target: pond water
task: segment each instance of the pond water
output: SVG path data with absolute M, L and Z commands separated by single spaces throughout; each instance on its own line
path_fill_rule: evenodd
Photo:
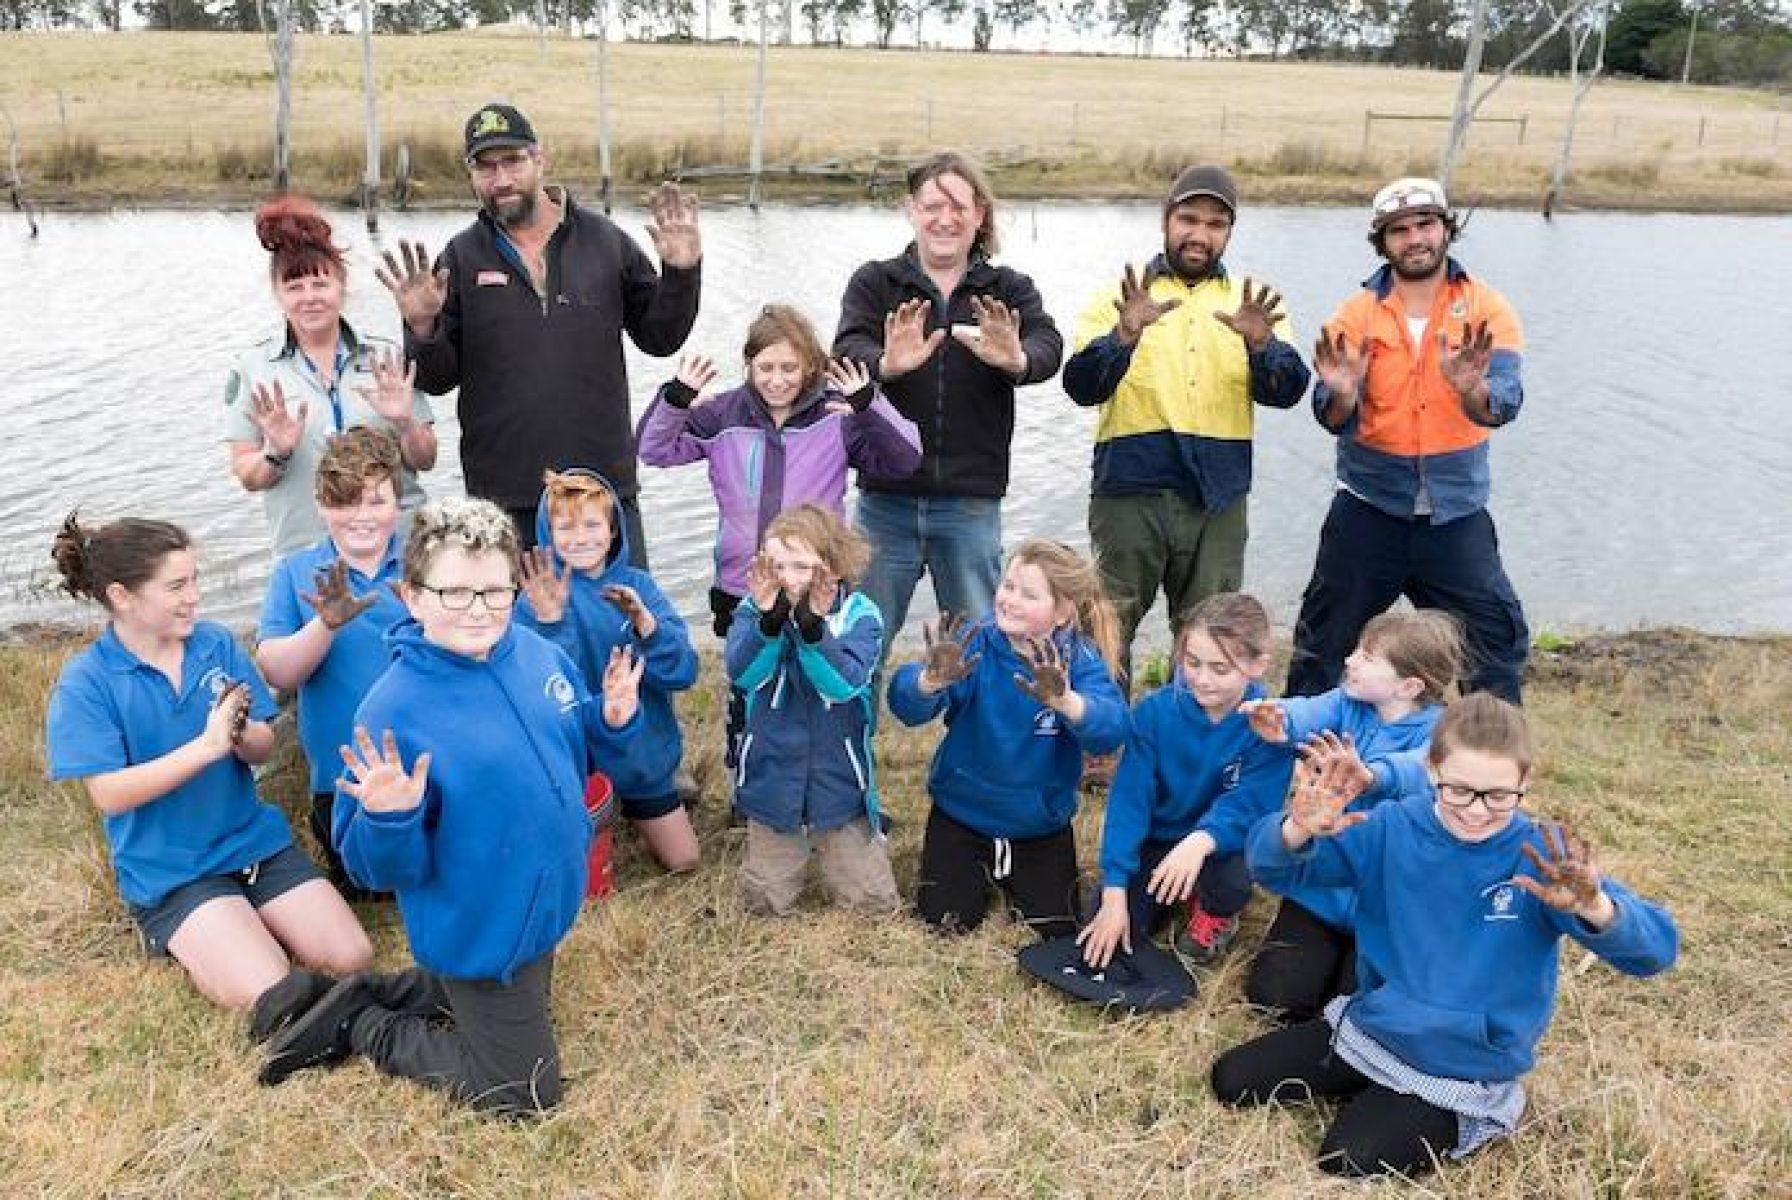
M 1676 623 L 1717 631 L 1792 630 L 1792 387 L 1785 382 L 1786 306 L 1767 292 L 1792 274 L 1792 219 L 1680 215 L 1569 215 L 1549 224 L 1530 214 L 1474 214 L 1459 257 L 1513 300 L 1527 327 L 1527 401 L 1521 420 L 1494 437 L 1495 505 L 1507 563 L 1536 629 L 1571 630 Z M 92 617 L 51 590 L 46 551 L 56 522 L 75 505 L 92 515 L 151 514 L 184 523 L 203 543 L 209 616 L 252 624 L 269 559 L 260 505 L 230 479 L 218 433 L 224 376 L 234 356 L 279 326 L 248 212 L 139 212 L 49 216 L 35 242 L 12 214 L 0 215 L 0 319 L 6 368 L 0 395 L 0 626 Z M 735 365 L 748 314 L 771 298 L 797 303 L 830 334 L 842 285 L 858 262 L 900 250 L 907 227 L 892 207 L 860 207 L 708 211 L 703 312 L 688 347 Z M 1332 486 L 1332 441 L 1302 408 L 1259 412 L 1247 584 L 1285 625 L 1293 619 Z M 1010 205 L 1004 212 L 1002 260 L 1032 275 L 1066 334 L 1090 293 L 1159 244 L 1155 206 Z M 1234 271 L 1272 281 L 1285 293 L 1303 348 L 1329 311 L 1374 267 L 1359 209 L 1246 209 L 1227 258 Z M 1055 381 L 1024 390 L 1005 523 L 1008 540 L 1039 532 L 1084 543 L 1092 414 L 1073 406 Z M 712 564 L 713 508 L 702 469 L 643 470 L 645 513 L 655 573 L 685 612 L 701 613 Z M 397 314 L 371 273 L 375 254 L 355 213 L 339 213 L 337 238 L 351 249 L 350 319 L 367 332 L 395 335 Z M 383 238 L 421 237 L 434 251 L 469 218 L 466 212 L 385 215 Z M 438 401 L 441 465 L 424 480 L 434 495 L 461 488 L 453 402 Z M 630 350 L 632 398 L 637 415 L 671 366 Z M 622 209 L 617 219 L 645 243 L 643 212 Z M 1162 624 L 1153 616 L 1142 634 L 1161 643 Z M 914 615 L 929 613 L 924 584 Z

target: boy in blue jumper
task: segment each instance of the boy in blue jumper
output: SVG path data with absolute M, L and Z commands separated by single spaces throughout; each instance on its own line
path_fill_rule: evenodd
M 1347 660 L 1341 686 L 1317 696 L 1248 701 L 1243 706 L 1253 727 L 1268 743 L 1301 746 L 1318 734 L 1353 746 L 1368 783 L 1355 804 L 1358 811 L 1426 785 L 1425 756 L 1432 732 L 1463 668 L 1465 651 L 1459 622 L 1440 609 L 1384 613 L 1370 620 Z M 1254 1004 L 1286 1021 L 1303 1021 L 1317 1015 L 1324 1003 L 1353 985 L 1352 891 L 1348 889 L 1313 885 L 1287 891 L 1246 980 L 1246 995 Z
M 956 628 L 945 613 L 936 632 L 929 631 L 927 659 L 898 669 L 887 694 L 893 716 L 915 727 L 944 714 L 947 730 L 929 769 L 929 791 L 933 801 L 923 838 L 917 904 L 922 919 L 939 929 L 965 933 L 978 927 L 988 912 L 992 884 L 1004 891 L 1024 920 L 1045 940 L 1074 933 L 1079 902 L 1073 822 L 1084 756 L 1118 750 L 1129 729 L 1128 710 L 1113 675 L 1119 652 L 1118 625 L 1091 563 L 1062 542 L 1030 538 L 1014 552 L 1004 570 L 989 617 L 967 628 Z
M 1364 813 L 1347 810 L 1360 783 L 1340 755 L 1322 750 L 1308 755 L 1314 770 L 1300 783 L 1289 812 L 1266 817 L 1251 833 L 1246 854 L 1256 878 L 1271 888 L 1309 882 L 1352 887 L 1356 894 L 1357 981 L 1353 994 L 1329 1002 L 1321 1017 L 1268 1034 L 1222 1055 L 1211 1068 L 1213 1091 L 1226 1104 L 1251 1105 L 1327 1096 L 1346 1098 L 1324 1139 L 1319 1164 L 1334 1174 L 1419 1173 L 1513 1132 L 1527 1102 L 1522 1083 L 1554 1008 L 1560 939 L 1569 937 L 1627 974 L 1646 976 L 1665 970 L 1676 958 L 1679 937 L 1669 914 L 1601 874 L 1586 843 L 1557 826 L 1538 825 L 1520 810 L 1532 762 L 1531 737 L 1520 709 L 1482 692 L 1452 705 L 1435 729 L 1429 755 L 1431 787 Z
M 632 566 L 627 525 L 615 519 L 621 505 L 610 483 L 595 472 L 573 467 L 563 472 L 548 471 L 536 515 L 537 548 L 522 559 L 523 594 L 516 609 L 519 622 L 549 638 L 573 659 L 589 682 L 601 679 L 616 648 L 628 647 L 642 661 L 641 696 L 642 735 L 632 754 L 612 767 L 610 779 L 624 815 L 634 824 L 658 861 L 670 872 L 692 871 L 699 863 L 700 851 L 695 829 L 678 796 L 677 778 L 683 754 L 682 734 L 673 705 L 673 695 L 694 685 L 700 666 L 685 623 L 646 570 Z
M 390 660 L 383 636 L 407 614 L 391 586 L 402 579 L 398 486 L 402 469 L 398 438 L 382 430 L 357 425 L 330 439 L 315 472 L 315 498 L 328 535 L 316 544 L 278 560 L 268 583 L 259 625 L 255 659 L 270 686 L 298 691 L 298 733 L 310 770 L 310 826 L 326 860 L 331 882 L 350 899 L 358 899 L 332 843 L 332 812 L 341 747 L 352 739 L 354 712 Z
M 554 950 L 577 917 L 585 892 L 589 823 L 582 797 L 593 752 L 623 758 L 636 740 L 639 666 L 620 648 L 607 668 L 601 706 L 587 695 L 580 670 L 563 651 L 509 620 L 515 597 L 516 532 L 509 516 L 490 502 L 449 498 L 420 508 L 407 544 L 403 596 L 413 616 L 390 631 L 394 661 L 361 704 L 335 811 L 335 841 L 352 876 L 362 885 L 395 891 L 418 967 L 393 975 L 356 975 L 339 983 L 271 1045 L 262 1082 L 276 1084 L 297 1070 L 364 1054 L 382 1071 L 433 1085 L 480 1109 L 516 1115 L 535 1114 L 559 1103 L 562 1082 L 549 1005 Z
M 1206 598 L 1181 620 L 1172 681 L 1139 701 L 1132 710 L 1132 731 L 1109 794 L 1101 851 L 1102 893 L 1099 910 L 1077 937 L 1089 966 L 1104 969 L 1118 945 L 1131 953 L 1133 936 L 1149 937 L 1160 914 L 1186 903 L 1189 917 L 1176 942 L 1179 951 L 1201 964 L 1216 961 L 1232 940 L 1238 916 L 1251 897 L 1251 881 L 1242 856 L 1246 834 L 1259 817 L 1279 809 L 1286 795 L 1292 767 L 1292 754 L 1259 738 L 1240 709 L 1241 702 L 1263 696 L 1262 678 L 1271 664 L 1269 617 L 1257 599 L 1236 593 L 1218 593 Z
M 725 661 L 732 684 L 745 696 L 744 728 L 736 769 L 735 806 L 748 822 L 748 842 L 740 884 L 747 910 L 786 916 L 802 892 L 812 845 L 826 884 L 843 905 L 885 913 L 900 906 L 880 820 L 871 739 L 871 676 L 879 657 L 884 626 L 874 603 L 851 587 L 866 568 L 869 552 L 864 539 L 833 512 L 808 503 L 779 514 L 768 524 L 763 549 L 747 572 L 748 590 L 727 635 Z

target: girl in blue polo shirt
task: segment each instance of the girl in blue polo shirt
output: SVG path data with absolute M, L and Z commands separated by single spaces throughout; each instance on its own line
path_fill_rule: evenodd
M 264 601 L 255 658 L 269 684 L 298 691 L 298 732 L 310 769 L 310 828 L 326 859 L 331 882 L 352 899 L 370 895 L 351 884 L 331 841 L 334 788 L 341 766 L 339 748 L 351 741 L 354 711 L 391 659 L 383 635 L 407 614 L 391 586 L 402 578 L 397 527 L 400 515 L 397 482 L 401 472 L 400 446 L 393 434 L 358 426 L 331 438 L 314 476 L 316 501 L 329 535 L 316 544 L 282 558 L 273 569 Z
M 1315 1019 L 1267 1034 L 1225 1053 L 1212 1065 L 1212 1089 L 1228 1105 L 1254 1105 L 1332 1097 L 1342 1101 L 1320 1147 L 1320 1168 L 1335 1174 L 1420 1173 L 1514 1131 L 1527 1103 L 1521 1078 L 1531 1067 L 1554 1008 L 1561 940 L 1567 936 L 1626 974 L 1647 977 L 1672 965 L 1679 939 L 1670 915 L 1602 874 L 1587 844 L 1559 827 L 1535 822 L 1521 810 L 1534 754 L 1523 711 L 1484 692 L 1456 702 L 1439 721 L 1429 745 L 1427 782 L 1420 791 L 1364 812 L 1347 810 L 1360 785 L 1360 768 L 1322 745 L 1306 751 L 1311 765 L 1287 812 L 1268 815 L 1250 832 L 1246 855 L 1254 876 L 1271 888 L 1307 883 L 1352 887 L 1356 895 L 1357 969 L 1352 994 L 1332 1000 Z
M 1261 679 L 1271 664 L 1270 620 L 1259 600 L 1235 592 L 1208 596 L 1181 621 L 1171 682 L 1142 699 L 1132 710 L 1132 731 L 1110 790 L 1101 849 L 1102 895 L 1099 910 L 1078 937 L 1089 966 L 1104 968 L 1118 945 L 1131 952 L 1133 937 L 1149 937 L 1159 914 L 1186 903 L 1188 919 L 1176 942 L 1179 950 L 1199 963 L 1214 962 L 1230 944 L 1253 888 L 1243 857 L 1245 835 L 1260 816 L 1279 809 L 1288 789 L 1292 755 L 1257 738 L 1239 704 L 1264 695 Z
M 947 730 L 930 767 L 929 789 L 933 802 L 923 837 L 917 903 L 922 918 L 935 927 L 967 931 L 980 925 L 987 912 L 991 883 L 1006 892 L 1021 915 L 1043 939 L 1067 935 L 1075 930 L 1077 867 L 1073 827 L 1084 755 L 1118 750 L 1128 732 L 1128 710 L 1113 676 L 1119 647 L 1117 623 L 1091 563 L 1062 542 L 1029 538 L 1009 558 L 989 616 L 967 628 L 955 628 L 944 614 L 937 635 L 929 632 L 926 662 L 906 665 L 893 676 L 887 693 L 892 715 L 914 727 L 943 715 Z
M 53 540 L 52 556 L 69 593 L 101 603 L 111 619 L 98 641 L 66 663 L 49 701 L 46 736 L 51 779 L 79 779 L 101 812 L 119 888 L 152 954 L 171 956 L 183 966 L 203 995 L 229 1008 L 251 1009 L 250 1035 L 265 1040 L 330 987 L 328 976 L 360 971 L 372 961 L 372 947 L 352 912 L 293 843 L 285 817 L 257 797 L 250 767 L 269 758 L 276 742 L 267 721 L 276 709 L 253 664 L 224 627 L 197 619 L 200 592 L 195 554 L 186 532 L 166 522 L 129 518 L 101 526 L 82 525 L 72 513 Z M 313 969 L 293 968 L 293 957 Z

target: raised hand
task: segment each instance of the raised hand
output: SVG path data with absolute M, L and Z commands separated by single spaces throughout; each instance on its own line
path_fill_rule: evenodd
M 1300 771 L 1290 806 L 1288 820 L 1309 837 L 1334 836 L 1368 819 L 1366 813 L 1346 811 L 1355 796 L 1344 782 L 1345 772 L 1336 759 L 1323 759 L 1317 763 L 1309 763 Z
M 623 612 L 634 628 L 636 635 L 644 640 L 652 636 L 657 628 L 657 620 L 633 588 L 623 584 L 610 584 L 601 589 L 601 595 Z
M 1273 744 L 1285 744 L 1288 739 L 1286 728 L 1286 714 L 1280 702 L 1271 699 L 1242 701 L 1238 710 L 1246 715 L 1251 729 L 1263 741 Z
M 1253 296 L 1251 280 L 1247 278 L 1243 283 L 1241 303 L 1235 313 L 1214 312 L 1215 319 L 1241 337 L 1251 352 L 1261 352 L 1273 338 L 1275 324 L 1285 316 L 1280 310 L 1282 298 L 1266 284 L 1259 285 L 1259 290 Z
M 234 750 L 241 740 L 249 718 L 250 690 L 247 682 L 231 682 L 219 692 L 208 715 L 207 721 L 201 736 L 207 751 L 220 759 Z
M 926 363 L 937 350 L 947 335 L 943 328 L 927 333 L 926 326 L 931 306 L 929 301 L 919 298 L 911 298 L 886 315 L 881 373 L 885 380 L 910 373 Z
M 344 560 L 338 559 L 327 567 L 321 568 L 314 575 L 314 592 L 301 593 L 301 599 L 311 606 L 330 631 L 337 631 L 377 603 L 377 594 L 371 593 L 356 597 L 349 580 L 348 563 Z
M 409 772 L 404 768 L 393 732 L 389 729 L 384 732 L 381 746 L 377 750 L 367 728 L 356 726 L 353 746 L 341 746 L 340 752 L 348 772 L 340 782 L 341 789 L 359 802 L 368 812 L 399 812 L 413 810 L 420 804 L 425 793 L 431 754 L 427 751 L 419 754 Z
M 870 406 L 877 393 L 869 371 L 862 363 L 850 358 L 837 358 L 830 361 L 824 372 L 825 380 L 840 393 L 840 398 L 829 402 L 826 407 L 830 411 L 844 413 L 862 413 Z
M 431 272 L 429 257 L 423 243 L 400 240 L 398 258 L 389 249 L 383 253 L 383 265 L 375 268 L 376 277 L 394 297 L 403 320 L 417 337 L 427 337 L 432 334 L 448 295 L 449 273 L 446 268 Z
M 1161 904 L 1168 905 L 1183 902 L 1193 893 L 1198 878 L 1206 860 L 1216 847 L 1211 835 L 1201 831 L 1196 831 L 1183 838 L 1160 862 L 1147 880 L 1147 891 Z
M 934 693 L 947 688 L 969 676 L 980 659 L 981 652 L 966 657 L 965 650 L 972 631 L 969 625 L 949 612 L 942 611 L 938 620 L 931 626 L 923 624 L 925 658 L 920 682 L 924 690 Z
M 307 401 L 300 401 L 296 413 L 288 411 L 282 385 L 277 380 L 270 385 L 257 384 L 253 387 L 247 416 L 262 435 L 264 452 L 284 459 L 293 453 L 303 436 L 309 411 Z
M 1354 350 L 1350 347 L 1345 331 L 1322 330 L 1314 348 L 1313 367 L 1315 376 L 1337 397 L 1347 400 L 1354 399 L 1359 393 L 1368 368 L 1367 343 L 1360 343 Z
M 1522 845 L 1522 851 L 1538 871 L 1538 879 L 1527 875 L 1516 875 L 1511 882 L 1552 908 L 1590 918 L 1606 910 L 1609 900 L 1601 887 L 1601 877 L 1594 860 L 1592 848 L 1586 840 L 1573 834 L 1560 824 L 1547 823 L 1540 826 L 1548 855 L 1546 860 L 1529 841 Z
M 396 347 L 382 353 L 376 350 L 370 357 L 375 384 L 372 388 L 361 386 L 356 389 L 363 400 L 376 414 L 393 424 L 403 426 L 413 418 L 416 362 L 407 362 Z
M 1116 339 L 1124 346 L 1136 345 L 1144 329 L 1181 304 L 1180 297 L 1158 302 L 1151 297 L 1148 286 L 1140 282 L 1130 262 L 1125 267 L 1121 284 L 1121 297 L 1113 302 L 1118 312 L 1118 322 L 1115 333 Z
M 983 363 L 1018 377 L 1028 364 L 1020 336 L 1020 318 L 1018 313 L 999 299 L 978 295 L 971 298 L 971 305 L 977 326 L 975 332 L 954 328 L 951 335 Z
M 663 265 L 678 268 L 692 268 L 700 262 L 702 253 L 699 223 L 699 200 L 695 191 L 688 191 L 669 181 L 665 181 L 647 198 L 651 219 L 647 230 Z
M 519 582 L 537 619 L 545 624 L 554 624 L 563 619 L 571 588 L 571 567 L 557 572 L 553 554 L 547 547 L 537 546 L 519 555 Z
M 1357 753 L 1353 736 L 1325 730 L 1309 736 L 1297 751 L 1298 757 L 1310 770 L 1324 774 L 1330 787 L 1343 794 L 1351 801 L 1362 795 L 1374 782 L 1373 773 Z
M 748 568 L 746 579 L 748 594 L 762 614 L 769 611 L 783 592 L 771 556 L 764 551 L 756 553 Z
M 1017 672 L 1012 676 L 1021 690 L 1046 707 L 1055 708 L 1068 692 L 1068 676 L 1061 653 L 1055 643 L 1048 638 L 1028 638 L 1022 651 L 1022 657 L 1032 672 L 1031 680 Z
M 644 672 L 645 660 L 635 654 L 628 645 L 618 645 L 613 648 L 605 668 L 602 682 L 604 723 L 612 729 L 621 728 L 631 720 L 638 708 L 640 683 Z
M 1493 340 L 1487 323 L 1484 321 L 1474 325 L 1465 325 L 1461 342 L 1454 348 L 1450 346 L 1446 330 L 1439 329 L 1436 334 L 1440 369 L 1446 381 L 1459 396 L 1470 396 L 1478 390 L 1486 376 L 1491 359 Z
M 823 616 L 832 612 L 840 591 L 840 579 L 823 563 L 816 566 L 804 597 L 812 611 Z
M 1084 961 L 1092 968 L 1098 970 L 1106 969 L 1117 947 L 1130 954 L 1132 950 L 1130 939 L 1130 918 L 1127 906 L 1125 888 L 1104 888 L 1101 903 L 1095 915 L 1076 936 L 1076 942 L 1082 949 Z

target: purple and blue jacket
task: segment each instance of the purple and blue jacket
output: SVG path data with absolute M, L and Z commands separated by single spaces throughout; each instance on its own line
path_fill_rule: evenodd
M 781 428 L 749 383 L 738 387 L 684 409 L 667 402 L 663 386 L 642 417 L 637 434 L 640 461 L 651 466 L 674 467 L 706 459 L 720 519 L 716 547 L 717 588 L 736 596 L 746 594 L 745 575 L 770 521 L 786 508 L 814 502 L 843 515 L 848 467 L 883 478 L 905 478 L 921 465 L 921 442 L 916 424 L 900 414 L 880 390 L 862 414 L 831 411 L 828 404 L 843 399 L 832 387 L 819 388 L 798 402 Z

